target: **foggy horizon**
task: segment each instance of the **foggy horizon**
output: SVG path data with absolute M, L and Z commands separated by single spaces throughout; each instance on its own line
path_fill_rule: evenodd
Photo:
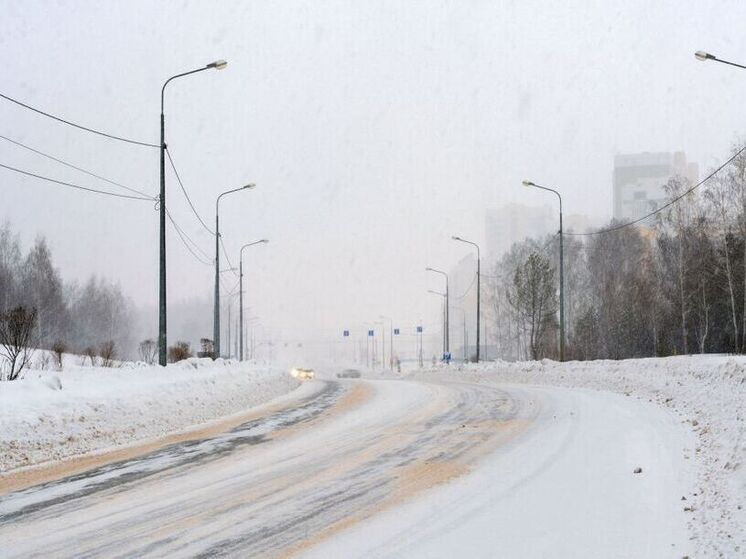
M 604 222 L 611 217 L 613 157 L 622 153 L 684 151 L 702 175 L 728 158 L 746 119 L 738 101 L 746 89 L 741 75 L 695 61 L 692 51 L 703 48 L 728 58 L 744 51 L 746 5 L 724 2 L 718 11 L 692 3 L 663 6 L 640 2 L 592 7 L 581 1 L 546 7 L 531 3 L 389 3 L 351 6 L 343 2 L 268 5 L 177 3 L 37 4 L 5 1 L 1 31 L 5 94 L 76 123 L 148 143 L 158 143 L 159 90 L 168 77 L 224 57 L 229 67 L 176 81 L 166 91 L 166 141 L 188 193 L 203 220 L 212 229 L 216 195 L 251 181 L 257 189 L 232 195 L 221 202 L 221 234 L 235 267 L 241 244 L 267 237 L 271 243 L 244 252 L 246 303 L 267 331 L 301 339 L 333 338 L 386 314 L 403 328 L 422 322 L 437 328 L 441 303 L 426 290 L 442 288 L 440 279 L 424 272 L 426 265 L 448 270 L 471 250 L 450 240 L 454 234 L 483 243 L 485 211 L 513 203 L 554 208 L 554 201 L 520 186 L 526 178 L 561 190 L 566 214 L 586 215 Z M 93 273 L 118 283 L 140 310 L 152 312 L 151 338 L 157 334 L 158 219 L 152 203 L 84 194 L 2 170 L 2 221 L 9 221 L 27 249 L 39 234 L 46 237 L 63 278 L 83 282 Z M 64 126 L 0 99 L 3 135 L 154 196 L 158 187 L 158 149 L 119 143 Z M 194 259 L 168 227 L 169 343 L 179 318 L 173 309 L 212 301 L 213 268 Z M 0 163 L 82 185 L 118 192 L 115 188 L 2 141 Z M 167 162 L 167 206 L 178 224 L 212 259 L 215 242 L 192 213 Z M 212 335 L 212 313 L 204 317 L 204 335 Z M 223 284 L 232 286 L 236 279 L 227 273 Z

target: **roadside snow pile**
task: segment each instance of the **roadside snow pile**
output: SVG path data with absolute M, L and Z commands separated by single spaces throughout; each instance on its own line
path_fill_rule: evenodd
M 300 384 L 284 370 L 222 360 L 189 359 L 163 368 L 140 364 L 126 364 L 121 368 L 66 366 L 63 371 L 28 371 L 24 379 L 0 383 L 0 472 L 159 437 L 225 416 L 240 412 L 291 391 Z
M 669 409 L 681 419 L 682 427 L 693 431 L 698 442 L 695 448 L 687 449 L 683 458 L 694 462 L 698 485 L 687 495 L 682 495 L 681 507 L 691 518 L 689 526 L 699 557 L 746 557 L 746 356 L 690 356 L 612 361 L 570 362 L 564 364 L 552 361 L 507 363 L 498 362 L 464 366 L 450 366 L 448 377 L 480 382 L 520 383 L 585 388 L 610 391 L 656 403 Z M 414 375 L 429 376 L 446 371 L 442 367 Z

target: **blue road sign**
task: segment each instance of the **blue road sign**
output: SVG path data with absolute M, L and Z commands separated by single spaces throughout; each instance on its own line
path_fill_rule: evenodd
M 375 336 L 374 335 L 374 330 L 369 330 L 368 332 L 368 336 L 371 337 Z
M 400 334 L 400 330 L 397 328 L 395 328 L 394 331 L 394 335 L 398 335 Z
M 343 336 L 345 337 L 349 337 L 349 330 L 344 330 L 343 332 Z
M 417 330 L 416 328 L 417 333 L 422 333 L 423 331 L 423 327 L 421 326 L 417 326 Z

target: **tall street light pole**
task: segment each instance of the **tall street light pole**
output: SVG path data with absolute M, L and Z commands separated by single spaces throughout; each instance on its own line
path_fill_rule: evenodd
M 428 293 L 434 294 L 439 296 L 443 298 L 443 354 L 445 355 L 447 348 L 447 331 L 448 327 L 447 322 L 447 315 L 446 311 L 447 305 L 447 294 L 432 290 L 428 290 Z
M 214 329 L 213 333 L 214 341 L 213 340 L 215 357 L 217 358 L 221 356 L 220 337 L 220 301 L 219 276 L 220 272 L 219 265 L 219 250 L 220 242 L 219 219 L 219 204 L 222 197 L 229 194 L 248 189 L 254 188 L 255 184 L 247 184 L 247 185 L 221 193 L 216 200 L 216 212 L 215 217 L 216 221 L 215 234 L 215 269 L 214 292 Z
M 390 321 L 390 339 L 389 350 L 390 352 L 389 359 L 390 368 L 393 372 L 393 320 L 389 317 L 381 315 L 380 314 L 379 318 Z
M 159 357 L 159 364 L 163 366 L 167 365 L 167 302 L 166 267 L 166 208 L 165 185 L 165 151 L 167 147 L 165 139 L 165 129 L 164 100 L 166 87 L 172 80 L 209 69 L 224 69 L 227 65 L 227 61 L 219 60 L 200 68 L 175 75 L 166 80 L 162 87 L 161 98 L 160 131 L 160 183 L 159 208 L 160 233 L 159 266 L 159 333 L 158 337 Z
M 243 269 L 242 262 L 244 249 L 257 244 L 264 244 L 269 242 L 266 238 L 243 245 L 241 248 L 239 256 L 239 332 L 240 339 L 239 344 L 239 360 L 244 361 L 244 331 L 243 308 Z
M 711 60 L 725 64 L 743 69 L 746 69 L 746 66 L 736 63 L 724 60 L 718 58 L 713 55 L 703 51 L 695 51 L 695 56 L 698 60 L 703 61 Z
M 539 185 L 525 179 L 522 184 L 527 187 L 533 187 L 554 193 L 558 197 L 559 203 L 559 225 L 560 247 L 560 337 L 560 361 L 565 361 L 565 333 L 564 310 L 564 278 L 563 241 L 563 223 L 562 198 L 560 194 L 557 190 Z
M 475 247 L 477 251 L 477 299 L 476 322 L 476 362 L 480 362 L 480 319 L 481 297 L 481 290 L 480 286 L 481 276 L 481 259 L 479 246 L 475 243 L 457 236 L 452 236 L 452 240 L 466 243 Z
M 446 284 L 445 299 L 445 353 L 450 353 L 450 344 L 449 333 L 450 329 L 449 314 L 449 281 L 448 274 L 443 271 L 429 267 L 424 270 L 444 275 Z

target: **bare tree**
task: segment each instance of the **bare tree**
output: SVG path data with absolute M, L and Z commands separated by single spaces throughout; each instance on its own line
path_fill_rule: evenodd
M 89 346 L 84 349 L 84 356 L 89 358 L 90 364 L 92 367 L 97 365 L 98 357 L 95 347 Z
M 734 225 L 736 221 L 737 209 L 735 202 L 736 193 L 735 182 L 729 177 L 722 178 L 718 176 L 713 179 L 711 185 L 705 193 L 705 198 L 709 203 L 717 222 L 718 226 L 716 233 L 722 245 L 719 261 L 725 272 L 728 290 L 730 317 L 733 329 L 733 350 L 737 353 L 742 351 L 739 335 L 739 325 L 737 315 L 735 288 L 736 281 L 732 262 L 733 258 L 732 251 Z
M 198 354 L 198 357 L 206 357 L 210 358 L 215 359 L 214 344 L 212 340 L 207 338 L 201 338 L 200 341 L 201 346 L 201 350 Z
M 528 332 L 528 342 L 532 359 L 539 359 L 547 349 L 544 345 L 546 331 L 551 328 L 556 319 L 557 302 L 554 270 L 548 260 L 537 252 L 532 252 L 521 266 L 515 271 L 512 290 L 508 293 L 508 301 L 521 317 L 524 329 Z
M 63 354 L 67 351 L 67 347 L 65 343 L 61 340 L 57 340 L 52 346 L 52 351 L 55 357 L 58 370 L 62 370 L 63 366 Z
M 146 363 L 151 365 L 155 363 L 158 351 L 157 343 L 152 339 L 147 339 L 140 342 L 138 350 L 140 360 Z
M 690 271 L 689 267 L 690 263 L 690 233 L 693 229 L 694 213 L 696 209 L 696 198 L 695 193 L 684 194 L 690 186 L 688 180 L 679 176 L 673 176 L 663 188 L 671 199 L 678 199 L 678 202 L 674 204 L 660 216 L 662 225 L 670 227 L 676 244 L 676 255 L 675 259 L 678 301 L 682 349 L 684 354 L 689 353 L 689 320 L 690 308 L 689 301 L 691 294 L 688 288 L 687 277 Z
M 36 325 L 36 310 L 20 306 L 0 314 L 0 351 L 8 363 L 8 370 L 1 376 L 2 380 L 16 380 L 21 372 L 28 364 L 33 354 L 33 350 L 30 346 L 32 334 Z
M 114 361 L 116 358 L 116 346 L 114 341 L 110 340 L 101 344 L 99 348 L 99 356 L 101 360 L 101 366 L 109 368 L 113 366 Z

